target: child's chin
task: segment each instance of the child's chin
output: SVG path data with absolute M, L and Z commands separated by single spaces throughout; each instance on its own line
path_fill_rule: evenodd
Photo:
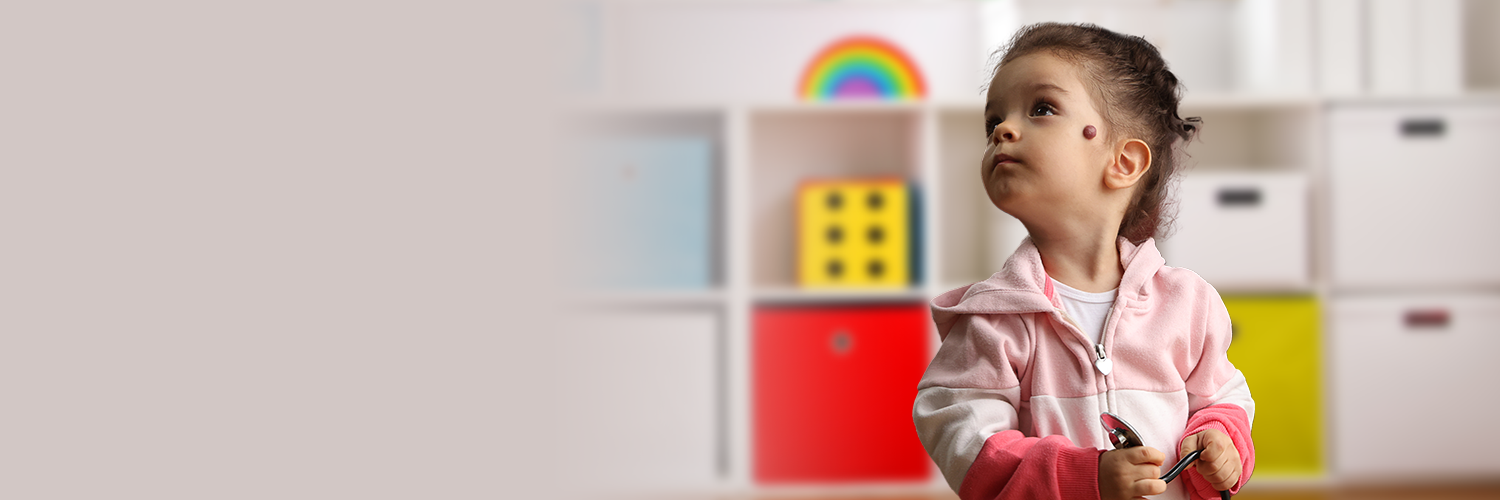
M 1000 192 L 991 194 L 990 199 L 993 205 L 1003 212 L 1015 218 L 1025 220 L 1028 209 L 1035 209 L 1034 203 L 1029 203 L 1022 197 L 1013 192 Z
M 1014 199 L 1016 197 L 1003 193 L 990 192 L 990 200 L 993 205 L 1003 212 L 1014 217 L 1018 217 L 1017 212 L 1021 205 Z

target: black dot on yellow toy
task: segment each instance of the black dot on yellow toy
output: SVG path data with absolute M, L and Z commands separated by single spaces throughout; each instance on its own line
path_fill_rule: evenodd
M 808 287 L 894 288 L 910 286 L 911 280 L 911 192 L 906 182 L 899 178 L 808 180 L 800 186 L 797 197 L 797 280 L 800 285 Z

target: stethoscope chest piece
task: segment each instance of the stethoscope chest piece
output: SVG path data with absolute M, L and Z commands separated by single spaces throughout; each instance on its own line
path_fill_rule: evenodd
M 1139 435 L 1127 422 L 1115 415 L 1109 412 L 1103 412 L 1100 417 L 1102 423 L 1106 431 L 1107 436 L 1115 449 L 1122 449 L 1143 446 L 1144 444 Z

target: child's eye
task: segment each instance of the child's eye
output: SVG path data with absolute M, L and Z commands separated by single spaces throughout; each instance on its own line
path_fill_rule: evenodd
M 986 119 L 985 126 L 985 130 L 984 132 L 986 137 L 992 134 L 995 128 L 1002 121 L 997 118 Z
M 1031 112 L 1031 116 L 1050 116 L 1055 115 L 1055 109 L 1050 104 L 1043 102 L 1038 102 L 1033 108 Z

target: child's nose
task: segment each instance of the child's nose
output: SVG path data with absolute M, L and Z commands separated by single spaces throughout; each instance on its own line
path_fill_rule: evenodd
M 998 142 L 1003 142 L 1014 141 L 1019 137 L 1017 132 L 1012 126 L 1002 121 L 1001 123 L 997 124 L 992 132 L 992 138 Z

